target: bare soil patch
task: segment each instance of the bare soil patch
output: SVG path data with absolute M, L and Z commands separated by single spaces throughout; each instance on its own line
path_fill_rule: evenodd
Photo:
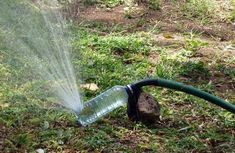
M 130 26 L 129 32 L 140 30 L 146 30 L 150 26 L 155 26 L 161 30 L 161 32 L 167 31 L 168 32 L 186 32 L 193 31 L 204 34 L 206 36 L 219 38 L 222 41 L 235 39 L 235 28 L 232 23 L 227 22 L 222 20 L 212 20 L 210 24 L 204 25 L 195 20 L 196 21 L 188 19 L 183 15 L 179 9 L 181 4 L 180 2 L 176 4 L 169 1 L 165 1 L 162 5 L 161 10 L 153 10 L 149 9 L 145 3 L 141 3 L 137 6 L 134 7 L 133 11 L 127 15 L 125 11 L 128 7 L 124 5 L 111 8 L 100 7 L 96 5 L 94 6 L 85 6 L 80 3 L 73 6 L 70 13 L 77 22 L 101 22 L 106 23 L 119 24 L 127 26 Z M 135 28 L 132 27 L 135 26 Z

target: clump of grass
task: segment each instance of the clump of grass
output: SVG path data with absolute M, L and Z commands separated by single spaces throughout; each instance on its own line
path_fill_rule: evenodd
M 91 5 L 100 4 L 107 7 L 111 8 L 122 4 L 124 3 L 124 0 L 83 0 L 83 3 L 86 5 Z
M 161 6 L 161 0 L 149 0 L 149 8 L 155 10 L 160 10 Z
M 123 52 L 147 52 L 151 49 L 148 46 L 148 45 L 145 40 L 147 39 L 145 39 L 137 36 L 131 35 L 133 36 L 117 36 L 105 37 L 102 39 L 98 39 L 100 40 L 96 43 L 95 41 L 94 45 L 100 44 L 104 44 L 104 43 L 108 44 L 110 50 L 115 51 L 120 53 Z
M 230 77 L 235 79 L 235 68 L 230 67 L 224 64 L 218 64 L 217 69 L 221 72 Z
M 96 0 L 83 0 L 83 2 L 84 4 L 89 6 L 90 5 L 94 5 L 98 3 L 98 1 Z
M 230 20 L 233 21 L 235 20 L 235 9 L 234 9 L 231 14 L 230 16 Z
M 229 18 L 231 21 L 235 21 L 235 0 L 231 0 L 231 4 L 233 7 L 233 9 L 229 17 Z
M 174 58 L 173 56 L 173 58 L 168 55 L 169 54 L 163 53 L 161 55 L 161 59 L 157 65 L 156 66 L 156 76 L 161 77 L 159 78 L 172 79 L 176 79 L 179 73 L 178 72 L 180 67 L 178 62 Z
M 126 18 L 131 19 L 132 17 L 132 15 L 134 11 L 134 7 L 130 6 L 129 6 L 125 8 L 125 16 Z
M 197 19 L 201 20 L 206 21 L 212 17 L 214 6 L 212 1 L 206 0 L 188 0 L 184 5 L 182 8 L 183 13 L 187 18 L 192 19 L 196 18 Z
M 201 47 L 209 45 L 208 44 L 208 43 L 201 41 L 197 39 L 188 39 L 184 47 L 185 47 L 186 50 L 193 51 L 194 52 L 200 49 Z
M 141 3 L 139 2 L 141 1 L 129 0 L 131 1 L 127 1 L 126 3 L 127 7 L 125 9 L 125 17 L 129 18 L 130 19 L 134 17 L 135 16 L 137 16 L 134 14 L 139 14 L 137 15 L 143 17 L 144 15 L 144 14 L 148 13 L 144 10 L 138 11 L 139 10 L 138 6 L 137 8 L 135 3 L 138 3 L 136 2 Z M 147 5 L 148 8 L 154 10 L 160 10 L 161 6 L 161 0 L 148 0 L 147 2 L 143 1 L 142 1 L 140 2 L 147 3 L 148 4 L 144 4 Z
M 101 3 L 105 5 L 106 7 L 110 7 L 110 8 L 120 5 L 124 3 L 124 0 L 101 0 Z
M 186 43 L 184 45 L 184 50 L 180 53 L 183 55 L 187 57 L 191 57 L 195 56 L 195 55 L 199 49 L 208 45 L 208 43 L 197 38 L 196 36 L 197 35 L 192 32 L 190 32 L 188 36 L 186 38 Z
M 199 80 L 197 79 L 203 78 L 203 80 L 207 80 L 208 79 L 210 75 L 210 71 L 209 70 L 206 66 L 204 62 L 200 61 L 197 61 L 193 62 L 189 61 L 184 63 L 181 65 L 181 67 L 182 70 L 180 74 L 183 76 L 185 76 L 194 80 Z

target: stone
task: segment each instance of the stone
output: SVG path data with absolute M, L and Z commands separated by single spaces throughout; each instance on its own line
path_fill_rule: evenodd
M 160 105 L 153 96 L 147 93 L 143 92 L 141 92 L 138 99 L 137 104 L 137 112 L 139 120 L 145 124 L 153 124 L 159 121 L 160 121 L 160 109 L 161 111 Z
M 44 153 L 44 150 L 40 148 L 36 150 L 36 153 Z

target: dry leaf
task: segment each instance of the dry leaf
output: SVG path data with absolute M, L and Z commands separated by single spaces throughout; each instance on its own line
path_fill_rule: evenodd
M 83 84 L 82 83 L 81 88 L 89 90 L 94 91 L 98 90 L 100 88 L 94 83 L 89 83 L 87 84 Z
M 0 101 L 0 108 L 4 108 L 9 107 L 9 104 L 7 103 L 1 103 Z
M 169 33 L 163 33 L 163 37 L 167 39 L 173 39 L 174 38 L 173 34 Z

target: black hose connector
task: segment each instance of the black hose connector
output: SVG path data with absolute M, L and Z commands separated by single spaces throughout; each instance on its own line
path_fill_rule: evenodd
M 138 99 L 142 91 L 141 87 L 140 89 L 135 89 L 129 85 L 127 85 L 126 88 L 126 90 L 129 96 L 128 99 L 127 108 L 127 112 L 128 116 L 131 121 L 139 121 L 139 117 L 137 111 L 137 105 Z
M 144 86 L 152 85 L 156 86 L 163 87 L 180 91 L 199 97 L 208 101 L 225 109 L 235 114 L 235 105 L 234 105 L 219 98 L 206 92 L 202 91 L 191 86 L 187 85 L 177 82 L 170 80 L 163 79 L 159 78 L 155 79 L 151 79 L 143 80 L 133 84 L 127 86 L 126 88 L 128 95 L 129 93 L 129 98 L 127 108 L 128 117 L 132 120 L 138 121 L 137 106 L 137 104 L 138 98 L 142 90 L 141 88 Z

